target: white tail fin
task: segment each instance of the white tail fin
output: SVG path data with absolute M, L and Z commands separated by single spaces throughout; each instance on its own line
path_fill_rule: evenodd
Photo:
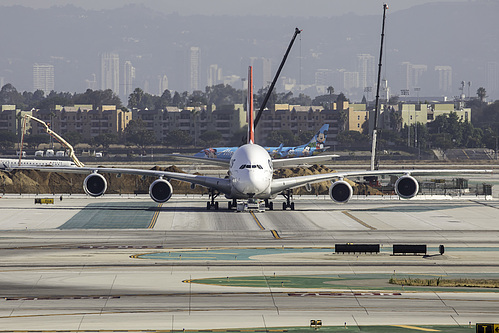
M 248 73 L 248 92 L 247 105 L 248 127 L 248 142 L 246 143 L 251 143 L 251 144 L 255 143 L 254 136 L 254 121 L 253 98 L 253 75 L 252 66 L 249 66 Z

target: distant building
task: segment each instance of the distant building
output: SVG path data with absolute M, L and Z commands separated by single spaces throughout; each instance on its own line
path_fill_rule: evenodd
M 115 134 L 120 136 L 132 118 L 132 113 L 123 111 L 121 109 L 117 109 L 115 105 L 104 105 L 98 109 L 94 109 L 92 105 L 77 105 L 73 106 L 56 106 L 54 110 L 48 109 L 41 109 L 33 112 L 33 116 L 46 122 L 51 124 L 51 129 L 62 136 L 69 132 L 76 132 L 82 135 L 85 140 L 89 140 L 99 135 L 106 134 Z M 44 127 L 40 124 L 32 122 L 32 134 L 38 134 L 45 133 Z
M 217 66 L 219 65 L 213 64 L 209 66 L 207 73 L 207 86 L 209 87 L 217 85 L 223 83 L 222 68 L 221 68 Z
M 195 91 L 201 89 L 200 63 L 200 47 L 190 47 L 189 52 L 189 87 L 190 91 Z
M 118 96 L 120 92 L 119 85 L 120 87 L 119 72 L 119 55 L 115 53 L 103 53 L 101 56 L 101 89 L 104 90 L 111 89 Z
M 126 61 L 124 64 L 123 69 L 123 80 L 124 94 L 125 100 L 127 100 L 129 95 L 134 91 L 135 69 L 130 61 Z
M 374 56 L 367 54 L 357 54 L 357 71 L 359 74 L 359 88 L 371 87 L 375 87 L 375 75 L 376 71 L 375 60 Z
M 439 90 L 441 93 L 450 94 L 452 93 L 452 67 L 450 66 L 435 66 L 435 71 L 437 75 L 438 81 L 438 86 Z
M 347 123 L 346 130 L 362 132 L 364 123 L 369 121 L 369 112 L 366 107 L 366 104 L 349 104 L 347 111 Z
M 47 95 L 54 90 L 54 83 L 55 79 L 54 70 L 54 66 L 46 64 L 33 64 L 33 83 L 34 91 L 41 90 Z
M 162 95 L 164 91 L 169 89 L 169 84 L 167 75 L 162 75 L 164 76 L 159 76 L 158 93 L 159 97 L 160 96 Z
M 236 104 L 229 106 L 225 106 L 221 108 L 207 107 L 186 108 L 181 110 L 176 107 L 168 107 L 164 109 L 156 110 L 133 110 L 138 118 L 142 119 L 148 129 L 154 132 L 158 141 L 164 141 L 168 135 L 170 131 L 177 130 L 185 131 L 189 133 L 195 145 L 199 144 L 199 136 L 208 131 L 217 131 L 221 133 L 224 141 L 226 142 L 230 141 L 233 135 L 238 132 L 247 124 L 246 119 L 246 113 L 242 104 Z
M 0 120 L 0 131 L 7 131 L 17 134 L 15 135 L 19 135 L 22 133 L 23 125 L 23 118 L 25 114 L 31 115 L 31 111 L 24 111 L 16 109 L 16 105 L 1 105 Z M 25 129 L 25 133 L 29 132 L 31 127 L 31 123 L 27 121 Z

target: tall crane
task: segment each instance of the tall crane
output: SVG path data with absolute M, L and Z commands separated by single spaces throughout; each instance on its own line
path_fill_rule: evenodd
M 63 138 L 55 132 L 51 130 L 49 124 L 39 119 L 28 114 L 24 115 L 23 129 L 21 143 L 19 158 L 19 166 L 21 161 L 24 136 L 26 124 L 28 120 L 32 120 L 37 122 L 44 126 L 46 132 L 58 141 L 68 150 L 68 154 L 77 167 L 84 167 L 84 164 L 77 158 L 75 154 L 74 149 L 71 144 L 70 144 Z

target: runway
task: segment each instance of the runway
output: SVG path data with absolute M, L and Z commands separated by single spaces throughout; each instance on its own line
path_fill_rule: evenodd
M 51 205 L 34 205 L 34 198 L 11 195 L 0 198 L 0 330 L 75 331 L 106 330 L 187 330 L 307 327 L 311 319 L 322 319 L 323 326 L 410 325 L 450 325 L 466 327 L 472 322 L 494 322 L 499 316 L 499 292 L 494 289 L 453 289 L 392 286 L 387 281 L 390 276 L 418 276 L 499 278 L 499 202 L 473 196 L 457 198 L 429 197 L 406 201 L 389 198 L 355 198 L 347 205 L 336 205 L 327 197 L 295 197 L 296 211 L 277 210 L 253 214 L 224 210 L 207 212 L 204 197 L 177 195 L 161 206 L 144 196 L 89 198 L 82 196 L 65 197 Z M 335 254 L 333 246 L 338 243 L 377 243 L 382 247 L 379 254 Z M 428 245 L 428 256 L 392 256 L 391 247 L 399 243 Z M 445 245 L 445 255 L 438 255 L 438 245 Z

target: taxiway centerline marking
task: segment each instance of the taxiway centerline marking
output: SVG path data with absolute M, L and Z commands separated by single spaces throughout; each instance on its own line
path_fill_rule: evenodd
M 373 227 L 358 218 L 354 216 L 350 213 L 347 211 L 342 211 L 342 213 L 352 219 L 365 227 L 370 229 L 373 230 L 377 230 L 377 228 Z

